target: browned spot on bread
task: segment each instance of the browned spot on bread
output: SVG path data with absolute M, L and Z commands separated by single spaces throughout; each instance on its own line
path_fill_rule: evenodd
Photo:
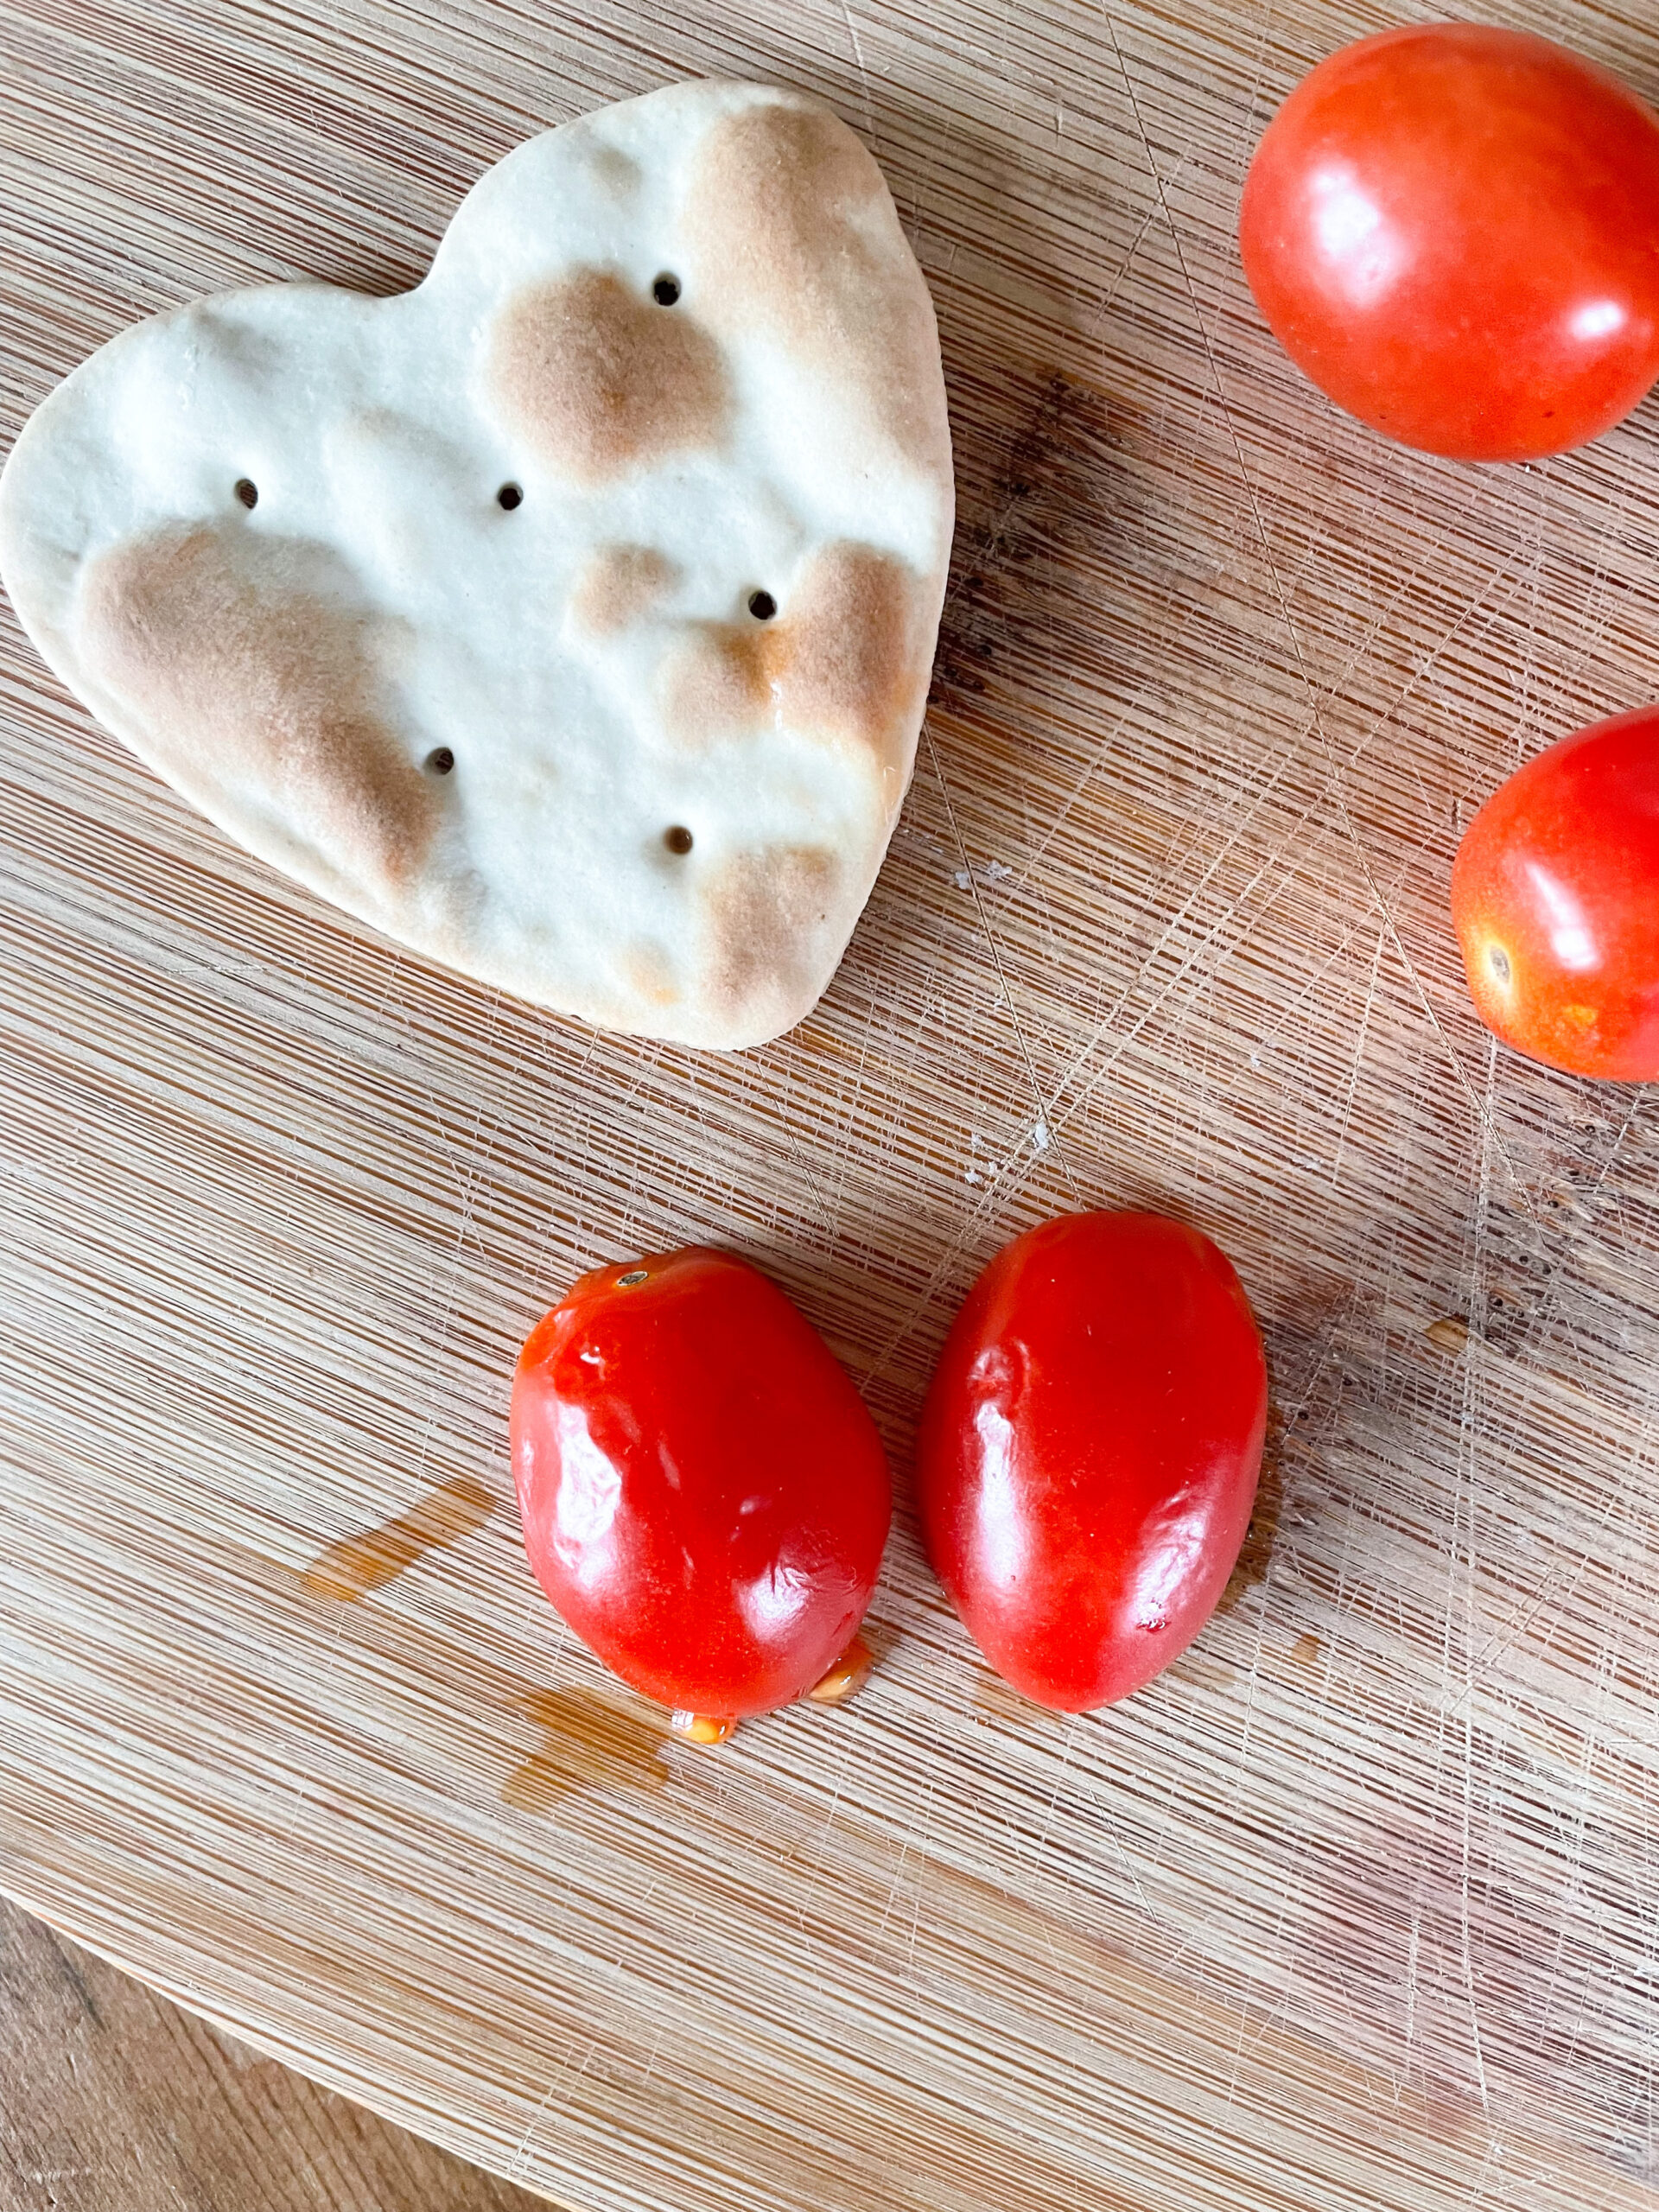
M 348 608 L 349 583 L 327 548 L 203 525 L 161 532 L 116 546 L 88 564 L 80 599 L 79 641 L 87 673 L 137 717 L 147 750 L 185 792 L 233 822 L 263 823 L 308 847 L 350 886 L 386 899 L 405 884 L 423 859 L 436 823 L 435 791 L 380 716 L 364 618 Z
M 629 545 L 612 545 L 600 548 L 583 569 L 572 590 L 567 612 L 572 626 L 594 637 L 607 636 L 627 626 L 675 583 L 680 572 L 675 563 L 654 549 Z
M 939 387 L 938 334 L 931 300 L 903 233 L 880 171 L 859 139 L 828 110 L 795 99 L 750 106 L 722 120 L 708 135 L 682 213 L 688 296 L 713 329 L 734 335 L 757 327 L 862 397 L 873 417 L 919 466 L 949 470 L 949 435 Z
M 715 447 L 723 436 L 730 398 L 720 350 L 707 329 L 683 310 L 665 311 L 603 270 L 585 269 L 521 291 L 500 311 L 491 334 L 486 384 L 506 423 L 550 467 L 580 483 L 600 482 L 682 449 Z
M 836 855 L 822 846 L 776 846 L 733 856 L 712 874 L 703 896 L 704 957 L 707 985 L 711 999 L 732 1017 L 765 1019 L 775 1008 L 780 1019 L 789 1016 L 818 983 L 817 931 L 829 918 L 840 868 Z
M 769 723 L 868 747 L 882 767 L 898 767 L 924 704 L 928 671 L 925 628 L 915 579 L 904 563 L 867 546 L 839 542 L 823 550 L 801 573 L 777 620 L 701 625 L 668 668 L 664 713 L 672 735 L 698 746 Z
M 629 946 L 622 959 L 622 973 L 630 990 L 652 1006 L 665 1007 L 675 1003 L 679 996 L 669 958 L 660 946 L 643 938 Z

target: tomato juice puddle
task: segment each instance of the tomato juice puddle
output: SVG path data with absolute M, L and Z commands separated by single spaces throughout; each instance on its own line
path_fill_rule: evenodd
M 563 1798 L 582 1788 L 626 1788 L 656 1793 L 664 1786 L 671 1772 L 663 1755 L 670 1738 L 670 1717 L 642 1707 L 629 1708 L 587 1690 L 551 1690 L 532 1693 L 523 1708 L 544 1737 L 543 1744 L 511 1772 L 502 1789 L 503 1802 L 517 1810 L 543 1813 Z
M 657 1793 L 671 1777 L 664 1751 L 674 1738 L 710 1747 L 728 1739 L 739 1724 L 728 1719 L 620 1704 L 592 1691 L 552 1690 L 532 1693 L 523 1708 L 544 1735 L 544 1743 L 511 1773 L 502 1791 L 503 1802 L 519 1811 L 543 1812 L 578 1789 L 629 1788 Z M 874 1662 L 871 1649 L 860 1636 L 802 1701 L 836 1706 L 848 1702 L 867 1681 Z
M 709 1746 L 728 1740 L 738 1725 L 730 1719 L 647 1708 L 630 1709 L 590 1692 L 548 1690 L 531 1694 L 524 1709 L 546 1740 L 512 1770 L 502 1789 L 503 1802 L 517 1809 L 543 1812 L 576 1789 L 626 1786 L 656 1792 L 670 1777 L 663 1753 L 671 1737 Z M 479 1478 L 466 1474 L 438 1485 L 402 1515 L 327 1547 L 302 1573 L 303 1586 L 315 1595 L 351 1603 L 396 1580 L 430 1550 L 453 1546 L 485 1523 L 499 1501 Z M 807 1694 L 807 1701 L 830 1706 L 846 1703 L 862 1688 L 874 1664 L 869 1647 L 861 1636 Z
M 314 1594 L 349 1603 L 391 1582 L 431 1549 L 451 1547 L 485 1523 L 498 1503 L 493 1492 L 474 1476 L 462 1475 L 436 1487 L 406 1512 L 362 1534 L 340 1540 L 327 1548 L 303 1573 L 303 1586 Z

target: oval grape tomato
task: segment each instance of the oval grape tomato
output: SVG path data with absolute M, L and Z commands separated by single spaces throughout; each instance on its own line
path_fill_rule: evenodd
M 979 1277 L 949 1335 L 925 1408 L 918 1462 L 923 1531 L 929 1554 L 963 1622 L 995 1669 L 1029 1699 L 1065 1712 L 1107 1705 L 1136 1690 L 1183 1650 L 1208 1619 L 1225 1586 L 1249 1522 L 1266 1427 L 1267 1379 L 1261 1339 L 1243 1289 L 1225 1255 L 1198 1231 L 1154 1214 L 1096 1212 L 1056 1218 L 1009 1243 Z
M 511 1412 L 512 1453 L 530 1563 L 557 1611 L 610 1668 L 645 1695 L 691 1714 L 731 1719 L 783 1706 L 814 1688 L 847 1650 L 865 1613 L 877 1578 L 890 1516 L 890 1480 L 880 1439 L 852 1382 L 816 1332 L 779 1289 L 747 1262 L 714 1249 L 691 1249 L 603 1268 L 584 1276 L 526 1338 L 515 1375 Z

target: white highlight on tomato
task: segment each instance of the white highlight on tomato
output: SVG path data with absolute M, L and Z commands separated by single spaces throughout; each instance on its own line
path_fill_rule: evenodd
M 613 1460 L 594 1443 L 582 1408 L 560 1406 L 557 1415 L 559 1480 L 552 1540 L 556 1555 L 580 1586 L 602 1580 L 610 1573 L 610 1536 L 620 1501 L 621 1475 Z
M 1128 1610 L 1136 1627 L 1155 1633 L 1167 1628 L 1172 1611 L 1185 1583 L 1202 1560 L 1207 1522 L 1203 1510 L 1192 1509 L 1184 1497 L 1173 1500 L 1160 1519 L 1156 1542 L 1147 1545 L 1145 1560 L 1129 1597 Z
M 1551 948 L 1562 967 L 1571 972 L 1590 972 L 1601 964 L 1591 929 L 1575 895 L 1537 861 L 1528 861 L 1527 874 L 1549 919 Z
M 1027 1544 L 1012 1467 L 1014 1431 L 1008 1417 L 995 1404 L 979 1406 L 973 1418 L 981 1448 L 981 1472 L 977 1503 L 982 1531 L 978 1550 L 994 1583 L 1005 1589 L 1017 1585 L 1026 1564 Z
M 1610 300 L 1587 302 L 1578 308 L 1570 317 L 1568 326 L 1571 335 L 1580 341 L 1592 341 L 1611 335 L 1622 328 L 1626 319 L 1624 309 L 1616 302 Z
M 1382 209 L 1366 194 L 1351 168 L 1344 163 L 1334 163 L 1313 172 L 1306 186 L 1313 206 L 1313 230 L 1321 251 L 1339 275 L 1344 290 L 1356 305 L 1369 306 L 1382 298 L 1400 270 L 1403 257 L 1401 243 Z
M 766 1574 L 735 1588 L 736 1601 L 750 1631 L 762 1643 L 782 1636 L 811 1601 L 811 1582 L 784 1563 L 774 1564 Z

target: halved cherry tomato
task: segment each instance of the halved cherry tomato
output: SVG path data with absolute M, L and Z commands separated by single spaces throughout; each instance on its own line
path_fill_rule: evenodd
M 646 1695 L 689 1714 L 728 1719 L 783 1706 L 812 1689 L 847 1650 L 865 1613 L 877 1578 L 890 1516 L 890 1484 L 882 1444 L 854 1385 L 816 1332 L 779 1288 L 745 1261 L 712 1249 L 692 1249 L 603 1268 L 584 1276 L 526 1338 L 515 1375 L 511 1412 L 512 1455 L 530 1562 L 556 1610 L 609 1667 Z
M 1265 132 L 1247 178 L 1239 238 L 1247 277 L 1268 321 L 1292 359 L 1337 404 L 1402 443 L 1465 460 L 1515 460 L 1559 452 L 1598 436 L 1630 411 L 1659 374 L 1659 118 L 1611 76 L 1551 42 L 1516 31 L 1442 22 L 1382 33 L 1346 47 L 1313 70 L 1291 94 Z
M 1476 814 L 1463 838 L 1452 877 L 1452 909 L 1477 1010 L 1499 1039 L 1535 1059 L 1573 1073 L 1638 1083 L 1659 1079 L 1659 708 L 1648 708 L 1591 726 L 1554 743 L 1510 777 Z
M 1264 1438 L 1268 1382 L 1260 1337 L 1243 1290 L 1225 1255 L 1198 1231 L 1159 1216 L 1130 1212 L 1080 1214 L 1051 1221 L 1008 1244 L 978 1279 L 949 1335 L 925 1408 L 918 1468 L 927 1552 L 966 1626 L 998 1673 L 1033 1701 L 1063 1711 L 1085 1710 L 1125 1698 L 1179 1656 L 1206 1622 L 1223 1592 L 1249 1526 Z

